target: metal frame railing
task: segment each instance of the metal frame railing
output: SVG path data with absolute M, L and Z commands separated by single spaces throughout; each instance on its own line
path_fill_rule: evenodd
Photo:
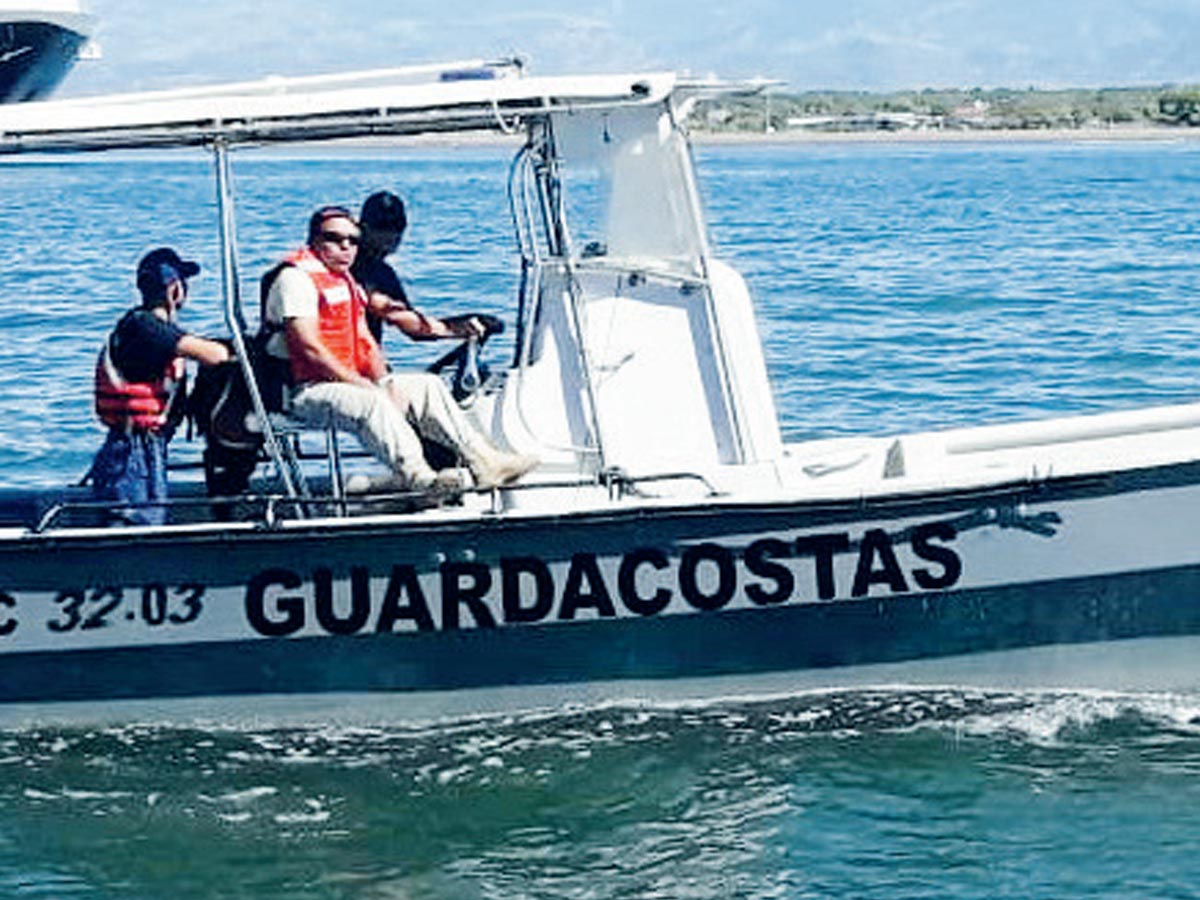
M 120 504 L 122 509 L 142 509 L 195 510 L 209 515 L 173 525 L 228 524 L 234 520 L 219 518 L 217 510 L 248 510 L 259 514 L 245 515 L 233 523 L 275 528 L 286 518 L 279 510 L 294 509 L 298 519 L 308 518 L 310 513 L 331 510 L 340 517 L 352 519 L 354 514 L 367 515 L 377 510 L 397 515 L 393 507 L 400 502 L 412 503 L 414 512 L 430 508 L 431 495 L 424 491 L 400 491 L 353 496 L 289 496 L 278 494 L 252 493 L 218 497 L 176 497 L 153 501 Z M 488 495 L 491 499 L 490 515 L 498 515 L 504 511 L 503 498 L 507 495 L 549 490 L 604 487 L 610 501 L 617 502 L 628 497 L 651 498 L 639 486 L 664 482 L 693 481 L 703 484 L 709 498 L 724 496 L 703 474 L 692 472 L 660 473 L 648 476 L 632 476 L 618 469 L 609 469 L 591 478 L 574 478 L 498 487 L 464 489 L 462 495 Z M 27 532 L 32 535 L 42 535 L 78 526 L 56 524 L 58 520 L 72 513 L 106 513 L 115 509 L 111 501 L 61 501 L 50 506 Z M 113 526 L 95 527 L 107 534 L 113 534 Z

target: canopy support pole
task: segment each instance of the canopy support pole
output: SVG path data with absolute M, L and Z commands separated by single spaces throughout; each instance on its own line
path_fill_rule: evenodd
M 588 416 L 593 433 L 593 449 L 599 473 L 606 472 L 608 465 L 598 399 L 593 377 L 593 369 L 587 345 L 588 334 L 585 325 L 586 310 L 582 307 L 584 300 L 572 258 L 572 249 L 563 206 L 563 187 L 559 172 L 559 157 L 552 123 L 549 119 L 543 127 L 540 149 L 541 165 L 536 172 L 543 214 L 547 229 L 547 241 L 550 254 L 558 257 L 565 277 L 568 293 L 568 308 L 576 343 L 576 353 L 586 399 Z
M 212 144 L 217 180 L 217 194 L 221 251 L 222 281 L 225 319 L 251 400 L 254 412 L 260 424 L 268 453 L 275 466 L 289 498 L 296 499 L 299 494 L 289 468 L 284 462 L 278 439 L 271 425 L 256 379 L 246 341 L 246 325 L 241 306 L 238 270 L 235 210 L 228 150 L 225 140 L 217 139 Z

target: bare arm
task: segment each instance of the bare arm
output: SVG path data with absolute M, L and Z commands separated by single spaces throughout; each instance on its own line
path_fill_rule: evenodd
M 217 365 L 231 359 L 232 355 L 225 344 L 188 334 L 180 338 L 176 346 L 176 351 L 178 355 L 195 360 L 204 365 Z
M 473 318 L 469 320 L 466 327 L 455 327 L 438 318 L 421 313 L 405 303 L 398 302 L 385 293 L 374 291 L 369 295 L 369 305 L 371 313 L 378 318 L 398 328 L 411 338 L 419 340 L 476 336 L 481 336 L 484 332 L 483 325 Z
M 177 342 L 175 349 L 177 355 L 195 360 L 204 365 L 217 365 L 229 360 L 232 356 L 227 346 L 219 342 L 185 333 Z M 174 312 L 185 303 L 187 292 L 183 282 L 176 280 L 167 285 L 166 290 L 167 307 L 158 309 L 155 314 L 168 321 L 173 319 Z
M 289 356 L 295 359 L 302 359 L 324 374 L 327 380 L 367 386 L 373 384 L 372 379 L 364 376 L 343 363 L 327 349 L 320 337 L 318 319 L 297 317 L 287 319 L 285 327 L 285 334 Z

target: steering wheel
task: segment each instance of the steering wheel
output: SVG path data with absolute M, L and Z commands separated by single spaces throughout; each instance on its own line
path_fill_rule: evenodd
M 437 375 L 453 365 L 454 370 L 450 383 L 452 396 L 460 402 L 474 394 L 487 378 L 487 369 L 479 363 L 480 349 L 492 335 L 502 333 L 504 329 L 503 321 L 492 315 L 480 313 L 447 317 L 442 320 L 453 326 L 467 323 L 472 318 L 476 319 L 484 326 L 484 332 L 480 337 L 471 336 L 428 366 L 426 370 Z

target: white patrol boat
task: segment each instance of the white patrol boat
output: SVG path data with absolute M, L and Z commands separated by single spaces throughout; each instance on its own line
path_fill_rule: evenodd
M 212 716 L 346 713 L 401 719 L 610 700 L 659 700 L 876 684 L 1139 688 L 1200 687 L 1200 405 L 942 432 L 783 444 L 746 284 L 709 246 L 683 117 L 696 99 L 761 87 L 696 81 L 665 74 L 525 78 L 515 64 L 471 63 L 24 105 L 0 110 L 0 155 L 202 146 L 211 149 L 219 200 L 225 313 L 245 377 L 255 386 L 239 273 L 231 167 L 240 147 L 485 129 L 518 135 L 508 188 L 522 277 L 512 319 L 517 348 L 510 368 L 478 385 L 465 364 L 458 379 L 473 416 L 501 444 L 543 460 L 521 484 L 430 506 L 419 498 L 345 496 L 339 452 L 316 464 L 295 452 L 295 426 L 267 413 L 260 390 L 248 391 L 265 459 L 248 495 L 215 499 L 176 478 L 166 526 L 101 527 L 83 489 L 0 495 L 0 705 L 20 715 Z
M 0 0 L 0 104 L 37 100 L 51 94 L 89 46 L 88 42 L 95 27 L 95 19 L 84 11 L 79 0 Z

